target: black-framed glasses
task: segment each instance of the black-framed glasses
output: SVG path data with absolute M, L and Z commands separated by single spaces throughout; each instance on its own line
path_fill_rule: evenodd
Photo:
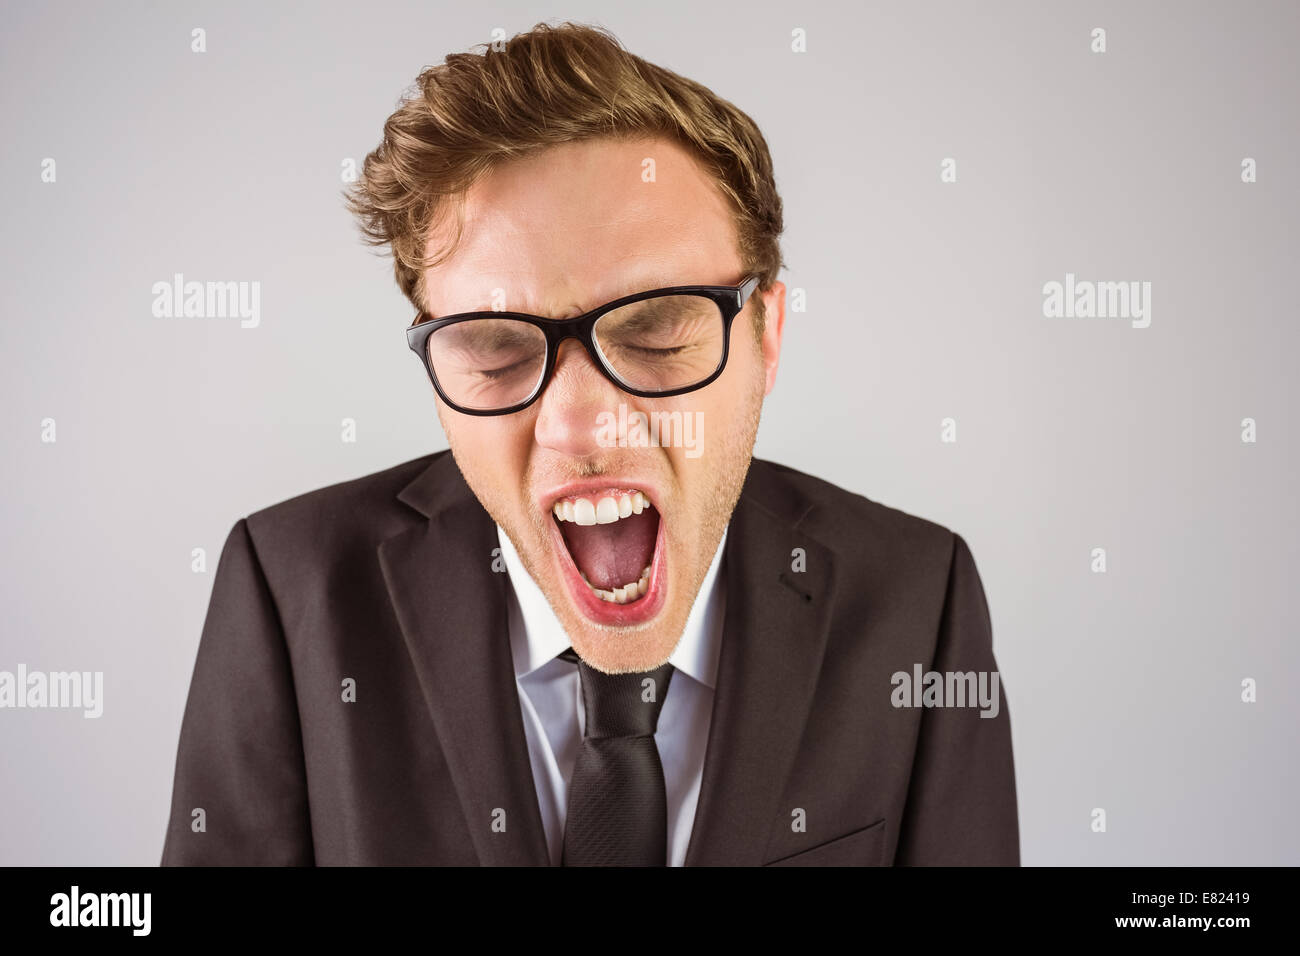
M 624 296 L 574 318 L 559 320 L 517 312 L 477 311 L 435 318 L 422 311 L 406 331 L 408 345 L 421 359 L 438 394 L 451 408 L 469 415 L 506 415 L 529 406 L 541 395 L 553 371 L 562 341 L 577 337 L 606 378 L 625 392 L 642 397 L 668 397 L 701 388 L 715 380 L 726 366 L 731 325 L 761 280 L 751 275 L 735 286 L 688 285 L 668 287 Z

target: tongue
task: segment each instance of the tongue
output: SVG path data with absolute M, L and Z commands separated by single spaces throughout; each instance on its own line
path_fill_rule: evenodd
M 603 589 L 617 588 L 637 581 L 645 567 L 652 562 L 658 527 L 658 515 L 652 508 L 608 524 L 583 526 L 567 521 L 560 523 L 561 531 L 575 564 L 592 586 Z

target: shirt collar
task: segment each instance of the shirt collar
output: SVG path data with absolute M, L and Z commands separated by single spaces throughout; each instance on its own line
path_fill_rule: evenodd
M 508 535 L 497 524 L 497 534 L 501 552 L 522 619 L 522 634 L 512 634 L 511 638 L 516 678 L 523 678 L 548 663 L 570 646 L 571 642 L 545 596 L 524 567 Z M 727 535 L 725 528 L 690 612 L 682 635 L 669 659 L 673 667 L 710 688 L 715 688 L 725 603 L 725 586 L 719 572 Z

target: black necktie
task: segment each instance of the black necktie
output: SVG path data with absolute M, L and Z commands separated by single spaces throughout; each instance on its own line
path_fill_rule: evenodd
M 647 672 L 612 675 L 591 668 L 570 648 L 559 656 L 578 664 L 585 712 L 584 739 L 569 783 L 562 866 L 664 866 L 667 852 L 667 819 L 664 774 L 654 735 L 673 670 L 671 663 Z

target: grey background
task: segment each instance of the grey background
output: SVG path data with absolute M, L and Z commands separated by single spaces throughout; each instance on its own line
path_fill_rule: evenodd
M 778 387 L 768 401 L 756 452 L 955 529 L 969 541 L 989 597 L 996 654 L 1011 707 L 1025 864 L 1297 864 L 1300 860 L 1295 636 L 1297 389 L 1290 367 L 1300 345 L 1295 304 L 1300 13 L 1294 3 L 670 3 L 5 4 L 0 44 L 2 339 L 5 427 L 0 669 L 104 671 L 105 711 L 98 721 L 60 710 L 0 710 L 0 864 L 155 864 L 161 852 L 182 710 L 220 546 L 236 519 L 278 500 L 445 448 L 425 376 L 402 336 L 411 314 L 385 259 L 363 247 L 339 198 L 341 162 L 362 159 L 420 67 L 551 17 L 604 23 L 635 53 L 697 79 L 749 112 L 767 134 L 786 206 L 786 284 L 806 291 L 808 311 L 789 315 Z M 151 286 L 178 271 L 193 279 L 261 282 L 262 326 L 243 330 L 236 319 L 154 319 Z M 1151 281 L 1152 324 L 1043 317 L 1041 286 L 1069 272 L 1082 279 Z M 1090 53 L 1090 30 L 1107 28 L 1109 52 Z M 1090 550 L 1107 548 L 1108 573 L 1090 573 Z M 1259 702 L 1239 702 L 1242 678 L 1259 681 Z M 939 182 L 942 158 L 958 160 L 958 183 Z M 191 573 L 191 548 L 207 548 L 208 573 Z M 1239 181 L 1244 156 L 1258 160 L 1259 182 Z M 1107 809 L 1108 832 L 1090 832 L 1091 808 Z M 189 52 L 194 26 L 207 29 L 207 53 Z M 958 420 L 958 442 L 939 442 L 945 416 Z M 1258 443 L 1239 440 L 1245 416 L 1258 420 Z M 44 417 L 57 419 L 57 444 L 39 441 Z M 792 29 L 807 30 L 808 53 L 790 52 Z M 41 183 L 43 158 L 57 159 L 58 183 Z M 358 442 L 340 441 L 342 418 L 357 419 Z

